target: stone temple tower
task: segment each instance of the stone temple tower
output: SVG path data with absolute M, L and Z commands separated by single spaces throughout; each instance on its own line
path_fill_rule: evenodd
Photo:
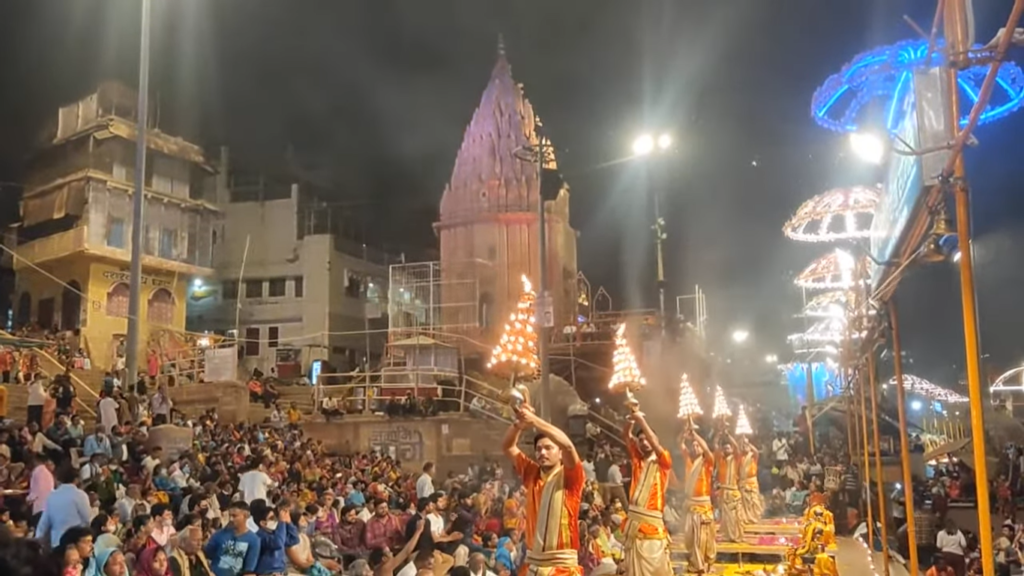
M 514 79 L 500 39 L 497 60 L 485 90 L 468 126 L 456 158 L 452 174 L 441 198 L 439 220 L 433 225 L 440 238 L 441 281 L 441 312 L 446 326 L 491 346 L 499 335 L 505 320 L 518 301 L 523 273 L 538 287 L 540 265 L 538 207 L 541 200 L 540 180 L 536 164 L 517 157 L 517 151 L 538 144 L 537 126 L 539 122 L 520 85 Z M 556 332 L 574 317 L 576 296 L 576 232 L 569 223 L 569 189 L 563 184 L 554 199 L 545 202 L 547 237 L 547 270 L 548 292 L 553 296 Z M 555 168 L 554 159 L 550 157 L 546 168 Z M 473 299 L 476 307 L 464 305 Z

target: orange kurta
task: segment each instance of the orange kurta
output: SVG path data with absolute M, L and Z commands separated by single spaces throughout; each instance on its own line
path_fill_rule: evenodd
M 757 481 L 759 453 L 752 452 L 748 454 L 740 456 L 740 479 L 742 483 L 752 479 Z
M 693 493 L 685 495 L 689 498 L 710 498 L 712 492 L 713 482 L 713 474 L 715 463 L 714 458 L 704 458 L 702 465 L 702 469 L 693 488 Z M 694 463 L 694 459 L 686 453 L 686 471 L 688 476 L 692 470 Z
M 719 485 L 724 488 L 737 488 L 740 475 L 740 469 L 741 459 L 734 453 L 731 457 L 720 451 L 715 454 L 715 460 L 717 464 L 717 481 Z
M 660 453 L 654 453 L 655 463 L 658 469 L 646 502 L 640 503 L 643 509 L 661 514 L 665 506 L 665 497 L 672 466 L 671 456 L 667 450 L 662 449 Z M 641 453 L 635 442 L 630 442 L 628 446 L 631 462 L 630 507 L 637 491 L 640 487 L 646 458 Z M 669 537 L 663 523 L 657 525 L 649 522 L 640 522 L 637 532 L 640 538 L 649 539 L 661 539 Z M 623 522 L 622 527 L 623 533 L 629 520 L 627 517 Z
M 583 488 L 585 484 L 585 474 L 582 466 L 578 464 L 572 468 L 560 467 L 562 472 L 562 504 L 559 510 L 558 533 L 541 539 L 554 541 L 555 546 L 545 546 L 545 550 L 535 550 L 534 541 L 539 525 L 543 528 L 548 520 L 538 518 L 545 485 L 558 468 L 545 475 L 541 470 L 537 462 L 519 452 L 514 462 L 515 470 L 522 480 L 526 491 L 525 516 L 525 531 L 524 536 L 531 553 L 538 554 L 562 550 L 580 550 L 579 524 L 578 520 Z M 556 566 L 545 569 L 543 576 L 582 576 L 582 568 L 578 566 Z M 522 575 L 531 573 L 530 566 L 524 564 Z

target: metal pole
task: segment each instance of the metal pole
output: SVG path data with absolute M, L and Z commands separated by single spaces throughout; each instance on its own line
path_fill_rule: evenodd
M 811 454 L 813 457 L 815 454 L 815 446 L 813 426 L 813 417 L 812 412 L 815 401 L 814 383 L 813 376 L 813 366 L 809 357 L 806 366 L 806 407 L 805 416 L 808 429 L 808 441 Z
M 867 415 L 866 388 L 865 375 L 862 373 L 858 375 L 858 386 L 860 390 L 859 409 L 860 407 L 862 443 L 864 448 L 863 457 L 863 470 L 861 487 L 865 496 L 866 514 L 868 529 L 868 548 L 874 553 L 874 526 L 872 505 L 871 501 L 870 476 L 869 445 L 867 427 Z
M 150 44 L 151 0 L 141 0 L 141 31 L 136 136 L 136 150 L 134 184 L 131 255 L 129 283 L 130 287 L 126 355 L 126 386 L 133 386 L 137 379 L 138 365 L 138 351 L 140 339 L 142 266 L 144 229 L 144 187 L 146 171 L 146 136 L 148 125 L 148 105 Z
M 972 441 L 975 465 L 975 478 L 978 506 L 978 533 L 983 575 L 990 576 L 995 574 L 991 511 L 989 505 L 989 490 L 980 367 L 979 344 L 970 224 L 970 204 L 962 155 L 957 155 L 952 183 L 956 205 L 956 220 L 960 258 L 961 301 L 963 318 Z M 959 92 L 957 66 L 967 66 L 968 33 L 968 9 L 965 0 L 945 0 L 944 31 L 951 64 L 947 71 L 949 105 L 947 119 L 955 133 L 959 129 Z
M 663 253 L 663 224 L 660 209 L 659 196 L 655 188 L 654 195 L 654 207 L 655 223 L 653 227 L 655 232 L 657 267 L 657 282 L 659 294 L 659 311 L 661 318 L 662 330 L 663 336 L 667 328 L 667 320 L 665 310 L 665 283 Z
M 873 445 L 875 465 L 877 495 L 880 524 L 884 575 L 889 576 L 890 572 L 889 565 L 889 549 L 887 537 L 887 518 L 885 510 L 885 498 L 882 474 L 883 474 L 880 451 L 880 438 L 878 418 L 877 380 L 876 375 L 874 355 L 869 353 L 868 360 L 868 376 L 871 388 L 870 392 L 871 400 L 873 436 Z
M 914 494 L 912 480 L 906 412 L 906 396 L 904 384 L 901 353 L 901 345 L 896 306 L 894 300 L 890 299 L 888 304 L 892 335 L 894 366 L 897 387 L 897 399 L 901 444 L 901 455 L 908 543 L 910 573 L 914 575 L 919 574 L 919 560 L 917 555 Z
M 546 144 L 540 133 L 540 125 L 537 129 L 538 146 L 537 150 L 538 178 L 538 194 L 539 258 L 539 284 L 538 293 L 544 302 L 545 308 L 540 312 L 547 312 L 547 305 L 554 305 L 549 299 L 547 287 L 547 237 L 545 201 L 543 197 L 542 183 L 546 151 Z M 540 320 L 538 327 L 538 347 L 540 367 L 540 390 L 541 394 L 540 417 L 550 421 L 551 417 L 550 403 L 549 352 L 549 339 L 550 335 L 547 325 L 547 319 L 545 315 Z

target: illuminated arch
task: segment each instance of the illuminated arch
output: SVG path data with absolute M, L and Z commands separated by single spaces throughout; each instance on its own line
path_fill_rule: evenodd
M 128 317 L 130 289 L 127 283 L 119 282 L 111 286 L 106 295 L 105 312 L 107 316 L 114 317 Z
M 876 124 L 892 133 L 899 121 L 900 105 L 913 88 L 913 71 L 941 64 L 943 45 L 939 43 L 929 59 L 929 40 L 901 41 L 859 54 L 837 73 L 829 76 L 812 97 L 811 114 L 816 123 L 827 129 L 839 132 L 854 132 L 869 124 Z M 1024 103 L 1024 72 L 1013 62 L 1004 62 L 998 72 L 992 97 L 980 117 L 980 124 L 998 120 L 1019 109 Z M 958 73 L 958 86 L 962 101 L 969 107 L 978 102 L 981 85 L 989 67 L 985 65 L 968 68 Z M 881 112 L 881 118 L 873 118 L 869 111 Z M 966 124 L 966 116 L 960 120 L 961 127 Z
M 153 324 L 165 326 L 170 326 L 174 324 L 174 320 L 176 304 L 173 294 L 165 288 L 160 288 L 153 291 L 150 296 L 147 303 L 147 321 Z
M 992 392 L 1024 392 L 1024 365 L 1010 370 L 1004 373 L 997 378 L 989 390 Z
M 859 262 L 853 255 L 844 250 L 836 249 L 814 261 L 797 276 L 794 282 L 799 287 L 810 289 L 848 289 L 854 287 L 857 283 L 856 279 L 858 264 L 860 264 L 862 270 L 870 270 L 871 261 L 866 257 L 862 257 Z
M 874 187 L 855 186 L 843 188 L 837 188 L 818 195 L 804 202 L 784 226 L 783 231 L 786 236 L 794 240 L 808 242 L 818 242 L 867 238 L 871 235 L 870 224 L 880 197 L 880 190 Z

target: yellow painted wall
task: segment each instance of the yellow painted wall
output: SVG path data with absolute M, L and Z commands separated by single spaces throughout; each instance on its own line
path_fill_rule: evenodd
M 88 326 L 83 330 L 88 341 L 94 366 L 105 368 L 110 366 L 113 356 L 114 338 L 127 334 L 127 318 L 107 316 L 106 311 L 106 301 L 107 295 L 114 285 L 121 282 L 127 283 L 129 274 L 128 266 L 99 261 L 90 265 L 89 293 L 91 302 Z M 140 313 L 143 321 L 140 341 L 139 358 L 144 359 L 150 331 L 162 329 L 184 330 L 186 311 L 185 307 L 188 278 L 177 276 L 171 272 L 148 269 L 143 269 L 142 298 Z M 153 292 L 162 288 L 170 290 L 174 298 L 175 306 L 172 325 L 152 325 L 147 321 L 149 302 Z
M 40 265 L 50 276 L 36 269 L 23 269 L 17 273 L 14 301 L 17 307 L 21 293 L 28 291 L 32 297 L 31 321 L 35 322 L 38 317 L 38 301 L 51 297 L 55 298 L 55 316 L 59 318 L 62 310 L 63 283 L 78 282 L 86 296 L 83 300 L 81 322 L 81 329 L 86 341 L 94 368 L 108 369 L 112 364 L 115 337 L 123 337 L 127 332 L 127 318 L 107 315 L 107 295 L 113 286 L 120 282 L 127 284 L 129 273 L 128 266 L 80 254 Z M 144 359 L 150 331 L 163 329 L 184 330 L 186 313 L 186 291 L 189 279 L 170 272 L 152 269 L 143 269 L 141 316 L 143 321 L 139 357 Z M 162 288 L 169 290 L 174 298 L 174 312 L 171 325 L 152 325 L 147 321 L 149 301 L 153 293 Z

